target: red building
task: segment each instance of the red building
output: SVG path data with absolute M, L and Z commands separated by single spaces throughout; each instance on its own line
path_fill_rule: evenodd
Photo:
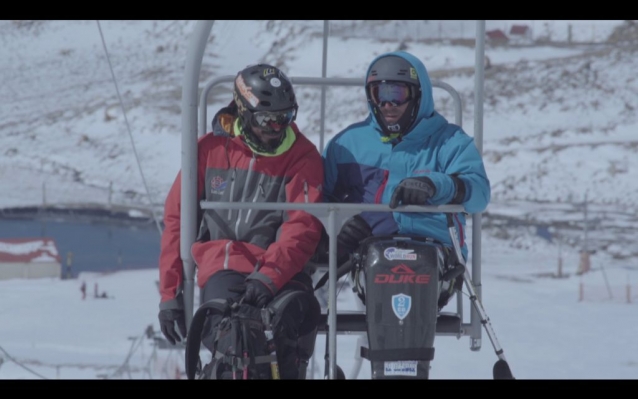
M 500 29 L 496 29 L 494 30 L 486 31 L 486 36 L 487 40 L 489 43 L 494 45 L 499 44 L 504 44 L 508 43 L 509 39 L 505 33 L 501 30 Z
M 53 277 L 60 278 L 62 270 L 61 261 L 57 247 L 53 239 L 49 238 L 23 238 L 19 239 L 0 239 L 0 280 L 19 278 L 23 279 Z
M 515 40 L 518 42 L 523 42 L 527 43 L 532 41 L 532 34 L 531 30 L 528 25 L 512 25 L 510 29 L 509 35 L 510 39 Z

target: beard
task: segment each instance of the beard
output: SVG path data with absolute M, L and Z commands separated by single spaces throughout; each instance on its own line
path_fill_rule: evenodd
M 279 134 L 278 136 L 270 138 L 267 138 L 264 142 L 264 146 L 268 148 L 269 150 L 273 151 L 277 149 L 281 143 L 283 139 L 283 134 Z

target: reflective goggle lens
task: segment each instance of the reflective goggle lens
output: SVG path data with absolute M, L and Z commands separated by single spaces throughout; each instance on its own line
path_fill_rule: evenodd
M 291 124 L 294 120 L 296 116 L 296 109 L 293 108 L 288 110 L 271 112 L 269 111 L 262 111 L 253 113 L 253 118 L 256 126 L 267 130 L 274 129 L 278 130 L 285 126 Z
M 376 82 L 370 84 L 370 96 L 372 100 L 376 105 L 383 106 L 387 103 L 389 103 L 393 106 L 399 106 L 406 103 L 412 99 L 410 87 L 406 84 L 391 82 Z

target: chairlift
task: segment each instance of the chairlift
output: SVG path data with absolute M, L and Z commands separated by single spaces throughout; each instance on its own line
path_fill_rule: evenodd
M 367 331 L 365 308 L 360 312 L 340 312 L 337 308 L 337 285 L 338 275 L 336 255 L 336 237 L 343 221 L 362 211 L 388 212 L 393 211 L 385 204 L 308 203 L 240 203 L 197 201 L 197 138 L 207 132 L 207 102 L 210 91 L 214 86 L 234 81 L 234 76 L 215 77 L 200 90 L 199 79 L 205 46 L 208 40 L 214 21 L 198 21 L 193 31 L 187 53 L 182 91 L 181 221 L 180 226 L 181 231 L 180 252 L 184 267 L 183 289 L 187 326 L 191 325 L 195 308 L 194 298 L 196 265 L 191 257 L 191 245 L 195 242 L 197 227 L 197 206 L 207 209 L 305 210 L 321 220 L 329 236 L 329 261 L 327 265 L 320 265 L 319 269 L 327 271 L 329 304 L 336 308 L 323 314 L 320 327 L 327 327 L 326 338 L 327 346 L 326 379 L 336 379 L 338 370 L 336 353 L 338 335 L 356 333 L 361 334 Z M 452 312 L 439 312 L 436 319 L 436 336 L 469 337 L 471 351 L 479 351 L 482 345 L 482 326 L 486 329 L 490 340 L 499 359 L 494 366 L 494 378 L 513 378 L 481 302 L 481 214 L 473 214 L 472 222 L 471 268 L 465 267 L 464 283 L 470 294 L 472 307 L 467 321 L 461 289 L 456 292 L 456 310 Z M 476 33 L 475 100 L 474 140 L 480 153 L 482 153 L 483 82 L 484 60 L 485 21 L 477 21 Z M 321 77 L 289 77 L 295 86 L 308 85 L 322 87 L 321 117 L 325 116 L 325 88 L 329 86 L 362 86 L 363 79 L 326 77 L 326 54 L 328 21 L 324 21 L 323 73 Z M 455 124 L 462 126 L 462 109 L 461 98 L 454 88 L 444 82 L 432 78 L 433 87 L 447 91 L 453 99 Z M 433 212 L 450 214 L 465 211 L 459 204 L 438 206 L 404 206 L 399 210 L 411 212 Z M 324 125 L 322 121 L 320 132 L 321 148 L 324 142 Z

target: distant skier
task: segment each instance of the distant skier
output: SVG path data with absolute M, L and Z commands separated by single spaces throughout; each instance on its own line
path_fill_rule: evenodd
M 83 281 L 81 286 L 80 288 L 82 295 L 82 300 L 85 300 L 86 298 L 86 283 L 87 282 Z

